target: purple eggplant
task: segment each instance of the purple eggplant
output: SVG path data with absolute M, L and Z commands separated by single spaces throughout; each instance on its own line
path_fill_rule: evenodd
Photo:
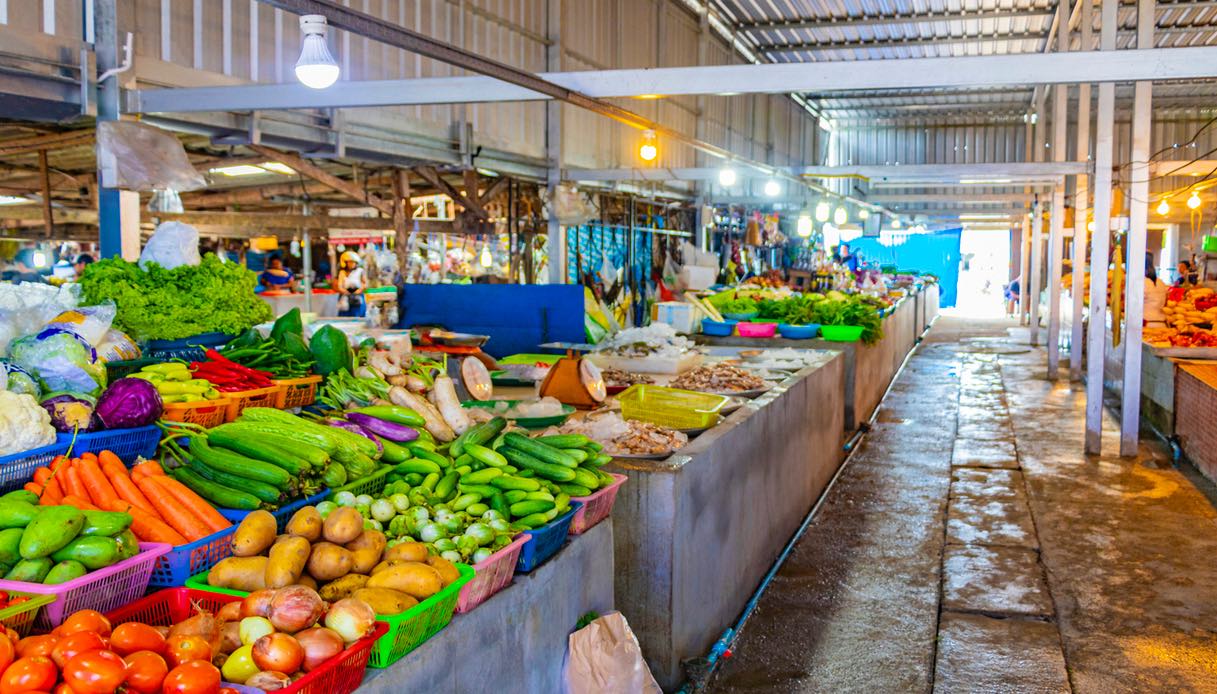
M 326 425 L 341 429 L 367 438 L 375 443 L 379 453 L 383 454 L 383 446 L 377 438 L 357 424 L 353 422 L 330 417 L 323 420 Z
M 347 420 L 356 424 L 369 432 L 395 442 L 401 443 L 413 441 L 418 438 L 418 431 L 411 427 L 387 421 L 368 415 L 355 412 L 351 412 L 346 415 Z

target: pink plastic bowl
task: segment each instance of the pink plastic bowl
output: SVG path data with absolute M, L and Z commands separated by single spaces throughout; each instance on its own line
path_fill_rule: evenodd
M 777 323 L 752 323 L 742 322 L 736 325 L 740 337 L 763 338 L 770 338 L 774 337 L 777 327 Z

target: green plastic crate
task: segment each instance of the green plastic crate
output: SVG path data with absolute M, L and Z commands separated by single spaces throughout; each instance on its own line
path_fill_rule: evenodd
M 357 496 L 362 494 L 375 495 L 383 491 L 387 483 L 386 478 L 394 466 L 384 466 L 382 470 L 372 475 L 336 488 L 331 489 L 326 499 L 333 499 L 334 495 L 343 491 L 349 491 Z

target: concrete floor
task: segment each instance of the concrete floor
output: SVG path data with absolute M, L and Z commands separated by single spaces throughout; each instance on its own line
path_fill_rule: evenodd
M 1195 476 L 1171 466 L 1168 450 L 1150 439 L 1137 460 L 1083 455 L 1084 391 L 1079 384 L 1044 381 L 1044 352 L 1016 342 L 1011 322 L 965 320 L 941 318 L 891 389 L 870 432 L 767 592 L 708 689 L 713 692 L 1094 692 L 1217 692 L 1217 512 Z M 1118 451 L 1116 424 L 1107 417 L 1103 450 Z

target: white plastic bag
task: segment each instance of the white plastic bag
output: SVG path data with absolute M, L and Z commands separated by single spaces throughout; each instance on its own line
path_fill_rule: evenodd
M 611 612 L 596 619 L 585 627 L 571 634 L 568 639 L 569 649 L 566 670 L 566 679 L 570 694 L 661 694 L 661 690 L 642 656 L 639 644 L 623 615 L 618 612 Z
M 207 180 L 192 165 L 180 140 L 173 134 L 156 127 L 133 121 L 104 121 L 97 124 L 97 157 L 103 186 L 138 191 L 165 189 L 181 192 L 206 188 Z
M 193 226 L 178 222 L 164 222 L 157 227 L 142 251 L 139 262 L 141 268 L 145 268 L 148 262 L 154 262 L 167 269 L 171 269 L 184 265 L 199 265 L 201 261 L 199 250 L 199 233 Z

